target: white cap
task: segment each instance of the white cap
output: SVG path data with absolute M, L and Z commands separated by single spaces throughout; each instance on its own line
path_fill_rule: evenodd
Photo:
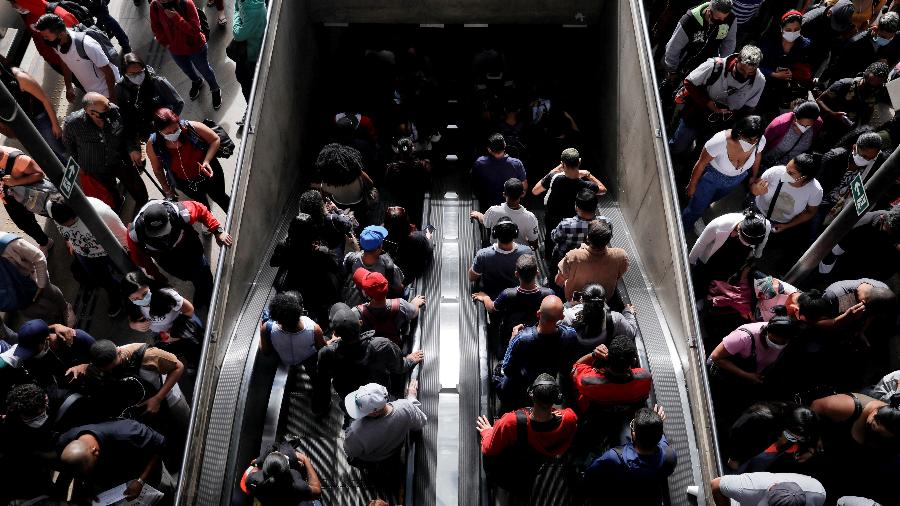
M 353 419 L 359 419 L 385 407 L 388 400 L 388 393 L 385 387 L 376 383 L 369 383 L 352 392 L 345 397 L 345 406 L 348 413 Z

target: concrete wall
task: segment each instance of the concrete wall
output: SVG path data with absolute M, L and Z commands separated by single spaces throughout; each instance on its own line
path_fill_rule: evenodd
M 681 229 L 679 206 L 675 192 L 658 100 L 641 0 L 623 0 L 618 3 L 618 112 L 617 193 L 623 215 L 630 224 L 634 240 L 640 244 L 641 259 L 648 281 L 656 294 L 681 362 L 692 415 L 702 471 L 705 479 L 717 469 L 716 444 L 711 432 L 712 425 L 707 410 L 708 405 L 702 354 L 695 346 L 699 331 L 688 272 L 686 249 Z
M 260 59 L 251 105 L 241 144 L 241 152 L 227 228 L 234 235 L 235 247 L 224 250 L 217 268 L 217 286 L 209 319 L 210 334 L 204 352 L 204 364 L 199 374 L 191 433 L 192 441 L 206 441 L 209 430 L 209 414 L 216 390 L 220 367 L 242 306 L 254 282 L 257 266 L 269 260 L 261 257 L 272 238 L 274 225 L 279 219 L 300 175 L 300 159 L 305 153 L 304 139 L 310 138 L 306 119 L 314 89 L 318 53 L 305 2 L 290 0 L 269 0 L 269 26 Z M 178 504 L 198 504 L 197 487 L 205 449 L 195 444 L 186 454 Z
M 482 0 L 313 0 L 308 2 L 312 19 L 316 22 L 417 24 L 424 23 L 444 23 L 448 24 L 471 23 L 497 23 L 512 24 L 521 23 L 570 24 L 597 23 L 600 9 L 609 0 L 508 0 L 501 2 L 487 2 Z

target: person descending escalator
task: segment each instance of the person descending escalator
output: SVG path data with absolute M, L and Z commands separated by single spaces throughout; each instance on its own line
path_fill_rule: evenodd
M 482 414 L 475 422 L 480 435 L 484 469 L 489 479 L 512 494 L 528 496 L 531 490 L 525 485 L 532 482 L 544 463 L 567 452 L 574 439 L 577 426 L 577 416 L 571 408 L 556 409 L 562 400 L 559 384 L 552 375 L 544 373 L 538 376 L 526 391 L 534 407 L 507 412 L 492 426 L 490 419 Z
M 469 281 L 479 281 L 483 292 L 492 299 L 496 298 L 504 289 L 517 286 L 518 282 L 515 275 L 515 265 L 520 256 L 533 253 L 529 247 L 515 242 L 519 231 L 517 225 L 508 217 L 504 216 L 499 219 L 496 225 L 492 228 L 491 235 L 497 242 L 478 251 L 468 272 Z
M 404 338 L 409 336 L 411 322 L 419 316 L 420 310 L 425 304 L 425 297 L 417 294 L 410 302 L 402 297 L 387 299 L 388 281 L 381 273 L 369 271 L 361 266 L 353 273 L 353 280 L 368 299 L 366 303 L 355 306 L 353 310 L 358 316 L 361 322 L 363 331 L 374 331 L 376 336 L 388 338 L 398 346 L 403 347 Z
M 611 448 L 593 462 L 584 473 L 582 482 L 588 504 L 630 504 L 650 506 L 658 506 L 664 503 L 667 485 L 666 478 L 674 472 L 678 460 L 674 449 L 668 442 L 663 432 L 663 423 L 666 417 L 662 406 L 656 405 L 653 410 L 645 407 L 638 410 L 629 425 L 630 436 L 624 445 Z
M 295 506 L 320 506 L 321 486 L 318 476 L 309 457 L 286 442 L 274 444 L 259 457 L 253 460 L 242 476 L 240 483 L 241 490 L 262 506 L 276 505 Z

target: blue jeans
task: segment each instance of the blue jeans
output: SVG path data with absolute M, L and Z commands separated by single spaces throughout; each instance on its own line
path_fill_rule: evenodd
M 193 82 L 200 81 L 200 77 L 197 73 L 198 71 L 207 82 L 211 91 L 218 90 L 220 87 L 218 83 L 214 72 L 208 60 L 208 43 L 199 51 L 191 55 L 179 55 L 171 54 L 174 61 L 188 77 Z
M 669 140 L 669 146 L 671 154 L 676 155 L 686 153 L 690 150 L 692 145 L 698 134 L 698 129 L 687 125 L 683 119 L 680 119 L 675 132 Z
M 682 212 L 682 221 L 686 231 L 691 231 L 695 222 L 701 217 L 712 204 L 728 194 L 748 176 L 748 171 L 736 176 L 726 176 L 708 164 L 698 183 L 693 197 Z
M 110 32 L 118 40 L 119 44 L 126 52 L 130 51 L 130 42 L 128 36 L 119 23 L 109 12 L 108 6 L 99 1 L 99 5 L 91 12 L 95 15 L 97 23 L 102 30 Z
M 54 136 L 52 130 L 52 124 L 46 111 L 30 118 L 35 127 L 64 166 L 66 165 L 66 151 L 62 141 Z

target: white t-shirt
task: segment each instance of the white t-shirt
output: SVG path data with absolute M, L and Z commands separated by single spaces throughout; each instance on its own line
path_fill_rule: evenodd
M 158 333 L 164 331 L 168 331 L 171 327 L 174 321 L 180 314 L 184 299 L 178 292 L 170 288 L 163 288 L 159 290 L 168 294 L 175 299 L 175 305 L 167 314 L 160 316 L 154 316 L 150 315 L 150 310 L 149 306 L 143 306 L 139 307 L 142 314 L 150 323 L 150 331 Z
M 112 65 L 99 43 L 89 36 L 81 34 L 75 34 L 69 29 L 68 34 L 73 39 L 67 53 L 62 53 L 60 49 L 56 49 L 62 60 L 81 84 L 86 92 L 97 92 L 109 98 L 112 94 L 107 85 L 104 75 L 99 69 L 106 66 L 111 67 L 116 83 L 121 79 L 117 65 Z M 84 50 L 89 59 L 83 59 L 78 52 L 75 39 L 76 36 L 84 38 Z
M 95 237 L 79 217 L 72 226 L 57 225 L 59 232 L 74 248 L 78 255 L 89 258 L 96 258 L 107 256 L 107 252 L 97 241 Z M 93 197 L 86 197 L 90 203 L 121 245 L 125 248 L 127 230 L 118 215 L 106 204 L 102 201 Z
M 826 494 L 825 489 L 819 481 L 809 476 L 792 473 L 779 473 L 758 472 L 735 475 L 727 475 L 719 478 L 719 484 L 721 493 L 731 500 L 732 506 L 756 506 L 767 503 L 762 502 L 765 498 L 770 487 L 776 483 L 791 482 L 795 483 L 805 492 L 806 498 L 805 506 L 821 506 L 825 503 Z
M 492 206 L 484 213 L 484 223 L 486 228 L 490 230 L 504 216 L 508 217 L 517 225 L 519 232 L 517 241 L 524 243 L 538 240 L 538 222 L 534 214 L 521 206 L 517 209 L 512 209 L 505 202 L 501 204 Z
M 761 156 L 766 144 L 765 136 L 761 136 L 755 149 L 751 148 L 751 154 L 741 167 L 736 168 L 728 158 L 727 149 L 728 130 L 724 130 L 715 134 L 704 146 L 706 150 L 713 158 L 710 163 L 716 170 L 725 175 L 731 177 L 737 176 L 752 168 L 757 156 Z
M 776 223 L 787 223 L 805 210 L 807 206 L 817 206 L 821 203 L 823 196 L 823 190 L 820 184 L 815 178 L 798 188 L 789 183 L 784 183 L 777 199 L 770 220 Z M 765 216 L 768 212 L 769 206 L 781 179 L 786 173 L 786 166 L 780 165 L 771 167 L 762 174 L 761 179 L 768 181 L 768 188 L 767 193 L 756 197 L 755 201 L 758 208 Z

